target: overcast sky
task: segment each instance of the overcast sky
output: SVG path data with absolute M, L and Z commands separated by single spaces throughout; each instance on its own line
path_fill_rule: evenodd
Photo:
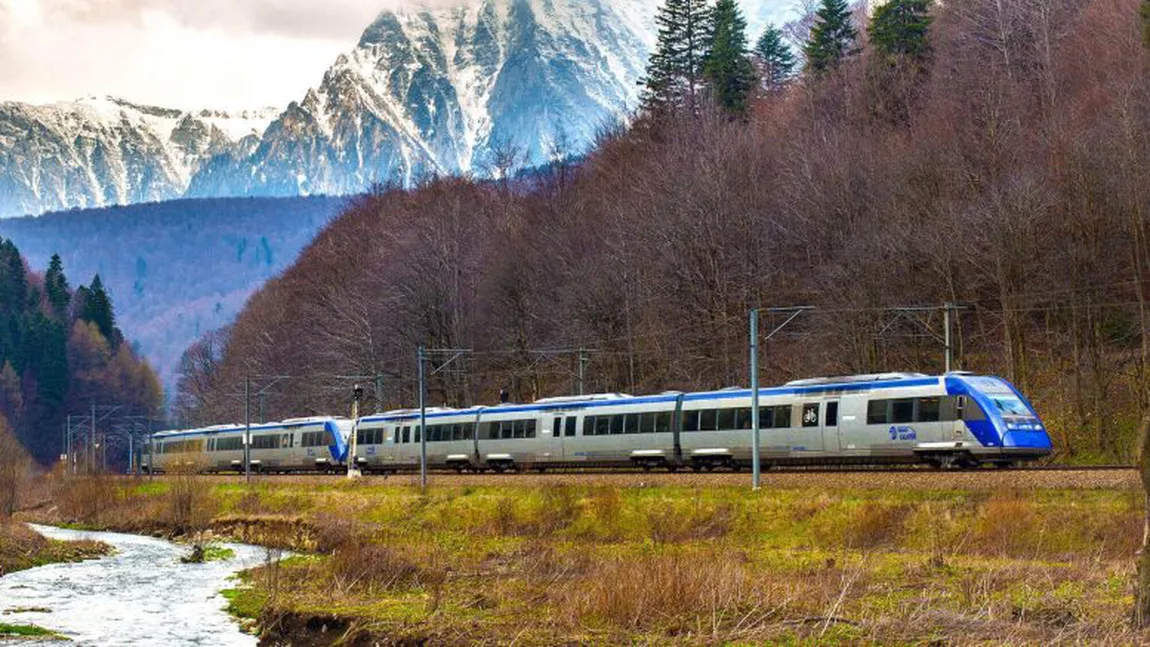
M 315 86 L 339 53 L 351 50 L 362 31 L 390 0 L 0 0 L 0 100 L 19 100 L 40 103 L 89 96 L 113 95 L 144 103 L 187 109 L 206 107 L 219 108 L 280 107 L 301 98 L 308 87 Z

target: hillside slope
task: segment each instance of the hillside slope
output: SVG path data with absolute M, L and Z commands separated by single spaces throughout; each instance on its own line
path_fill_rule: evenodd
M 173 386 L 180 355 L 198 336 L 231 323 L 251 293 L 289 264 L 346 202 L 338 198 L 317 198 L 177 200 L 163 203 L 54 213 L 34 218 L 0 220 L 0 235 L 14 240 L 34 268 L 44 269 L 53 253 L 59 253 L 70 276 L 87 281 L 98 272 L 115 304 L 120 326 L 150 361 L 166 385 Z

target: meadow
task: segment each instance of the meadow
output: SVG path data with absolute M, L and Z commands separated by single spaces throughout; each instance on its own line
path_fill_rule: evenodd
M 182 476 L 148 480 L 66 479 L 48 485 L 53 502 L 36 513 L 42 520 L 129 531 L 234 538 L 269 546 L 267 563 L 248 572 L 227 595 L 232 612 L 251 621 L 266 641 L 371 643 L 570 642 L 998 643 L 1135 642 L 1148 639 L 1127 629 L 1132 599 L 1133 561 L 1142 533 L 1142 494 L 1132 475 L 1097 478 L 1009 472 L 973 475 L 887 474 L 775 474 L 758 493 L 724 479 L 675 481 L 650 475 L 484 479 L 438 477 L 425 494 L 406 477 L 361 480 L 268 478 L 246 486 L 241 480 Z M 295 551 L 292 557 L 275 562 L 280 548 Z

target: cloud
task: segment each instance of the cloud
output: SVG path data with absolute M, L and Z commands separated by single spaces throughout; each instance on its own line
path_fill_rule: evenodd
M 193 29 L 216 29 L 235 34 L 252 33 L 319 39 L 355 37 L 380 11 L 466 4 L 476 0 L 184 0 L 33 0 L 43 2 L 47 12 L 58 18 L 85 23 L 107 23 L 138 22 L 149 13 L 163 13 L 178 24 Z

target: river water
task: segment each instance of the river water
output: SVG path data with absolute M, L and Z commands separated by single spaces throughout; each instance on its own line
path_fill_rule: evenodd
M 175 646 L 210 645 L 256 645 L 256 638 L 241 632 L 237 623 L 223 610 L 227 602 L 218 592 L 231 586 L 227 578 L 240 570 L 264 564 L 268 556 L 264 548 L 237 544 L 223 544 L 236 552 L 234 558 L 201 564 L 181 564 L 179 558 L 190 553 L 190 548 L 155 538 L 115 533 L 77 531 L 33 525 L 34 529 L 53 539 L 93 539 L 115 546 L 116 554 L 101 559 L 71 564 L 55 564 L 17 572 L 0 579 L 0 623 L 32 624 L 61 633 L 79 645 L 152 645 Z M 19 645 L 41 644 L 35 641 L 20 640 Z M 19 610 L 39 607 L 50 612 Z

